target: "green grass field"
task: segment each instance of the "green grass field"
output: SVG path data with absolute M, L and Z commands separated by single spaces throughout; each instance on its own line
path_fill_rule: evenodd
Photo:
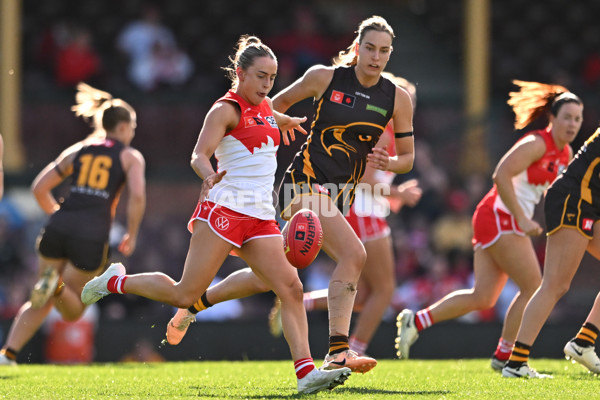
M 299 398 L 340 399 L 459 399 L 495 400 L 500 399 L 597 399 L 600 392 L 600 377 L 590 374 L 580 366 L 563 360 L 535 359 L 531 364 L 541 372 L 554 374 L 554 379 L 544 380 L 507 379 L 490 370 L 487 359 L 474 360 L 407 360 L 382 360 L 374 370 L 366 374 L 353 374 L 346 383 L 330 392 L 301 396 L 296 393 L 296 382 L 291 362 L 281 361 L 253 362 L 173 362 L 149 364 L 136 363 L 69 366 L 39 365 L 20 365 L 16 367 L 0 367 L 0 399 L 56 400 L 65 399 L 272 399 Z

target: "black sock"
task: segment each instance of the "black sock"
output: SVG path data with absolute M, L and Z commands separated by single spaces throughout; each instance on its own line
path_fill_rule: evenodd
M 517 341 L 514 346 L 511 354 L 506 366 L 512 368 L 516 368 L 520 367 L 528 362 L 531 346 Z
M 344 335 L 340 335 L 338 336 L 330 336 L 329 341 L 329 353 L 327 354 L 331 355 L 336 354 L 349 349 L 348 338 L 349 337 Z
M 207 299 L 206 292 L 204 292 L 198 301 L 187 309 L 191 312 L 191 313 L 196 314 L 201 311 L 208 308 L 214 306 Z
M 592 323 L 586 322 L 582 327 L 575 338 L 573 340 L 576 344 L 582 347 L 587 347 L 594 346 L 597 337 L 600 332 L 600 330 L 595 326 Z

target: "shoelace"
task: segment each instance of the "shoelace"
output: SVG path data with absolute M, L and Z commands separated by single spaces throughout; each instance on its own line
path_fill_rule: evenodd
M 348 351 L 347 349 L 347 357 L 350 358 L 355 358 L 359 357 L 358 353 L 357 353 L 354 351 L 349 349 Z
M 182 320 L 180 325 L 176 328 L 178 329 L 181 330 L 187 329 L 191 323 L 195 322 L 195 315 L 186 315 Z

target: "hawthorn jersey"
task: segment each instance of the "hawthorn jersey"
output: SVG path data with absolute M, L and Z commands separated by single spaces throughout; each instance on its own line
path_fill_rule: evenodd
M 335 192 L 330 188 L 326 194 L 330 196 L 340 210 L 346 212 L 354 200 L 354 188 L 364 173 L 366 165 L 366 159 L 393 115 L 396 86 L 385 77 L 381 77 L 376 85 L 366 88 L 359 83 L 353 67 L 338 67 L 334 71 L 332 80 L 322 97 L 313 104 L 314 112 L 311 130 L 307 140 L 295 157 L 287 171 L 284 179 L 285 183 L 304 184 L 311 188 L 313 184 L 321 186 L 325 184 L 334 184 Z
M 567 194 L 572 194 L 595 207 L 600 209 L 600 129 L 598 129 L 581 147 L 568 167 L 563 173 L 552 185 L 552 189 Z
M 277 166 L 276 155 L 280 140 L 280 132 L 270 107 L 266 100 L 255 106 L 248 103 L 233 91 L 229 92 L 217 101 L 228 101 L 236 104 L 240 107 L 241 115 L 238 125 L 224 136 L 215 151 L 215 156 L 218 162 L 218 171 L 227 170 L 227 175 L 209 191 L 208 200 L 242 214 L 260 219 L 271 220 L 275 218 L 275 209 L 273 203 L 273 192 L 274 178 Z
M 73 162 L 72 180 L 68 196 L 61 205 L 59 210 L 50 216 L 47 227 L 59 232 L 84 239 L 95 240 L 103 242 L 107 240 L 121 190 L 126 180 L 126 176 L 119 156 L 125 147 L 121 142 L 107 138 L 85 140 L 83 147 L 77 153 Z
M 565 171 L 554 182 L 550 187 L 546 196 L 545 209 L 545 217 L 549 235 L 562 227 L 570 227 L 575 228 L 590 240 L 593 236 L 593 227 L 596 221 L 600 220 L 600 129 L 598 129 L 581 147 Z
M 566 169 L 569 162 L 570 152 L 568 144 L 562 149 L 558 149 L 552 137 L 550 126 L 545 129 L 534 131 L 527 134 L 522 137 L 519 142 L 532 135 L 538 135 L 544 139 L 546 146 L 546 151 L 542 157 L 531 165 L 524 171 L 512 178 L 512 181 L 516 197 L 527 218 L 532 218 L 535 207 L 540 201 L 542 195 L 559 174 Z M 499 195 L 496 192 L 495 206 L 506 213 L 511 213 L 503 202 Z M 498 192 L 495 184 L 491 191 Z

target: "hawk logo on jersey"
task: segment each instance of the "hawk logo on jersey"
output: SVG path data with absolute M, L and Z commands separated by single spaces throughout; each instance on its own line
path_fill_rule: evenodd
M 350 152 L 356 153 L 357 151 L 354 147 L 345 142 L 342 138 L 343 134 L 346 130 L 345 128 L 333 128 L 331 129 L 323 130 L 323 134 L 321 135 L 321 139 L 323 147 L 331 157 L 333 150 L 338 150 L 344 152 L 350 158 Z M 328 143 L 329 142 L 333 142 L 333 144 L 324 143 L 326 139 Z M 337 141 L 337 143 L 334 142 Z
M 340 104 L 347 106 L 354 109 L 354 105 L 356 97 L 339 91 L 333 90 L 331 95 L 330 97 L 330 101 L 335 103 Z

